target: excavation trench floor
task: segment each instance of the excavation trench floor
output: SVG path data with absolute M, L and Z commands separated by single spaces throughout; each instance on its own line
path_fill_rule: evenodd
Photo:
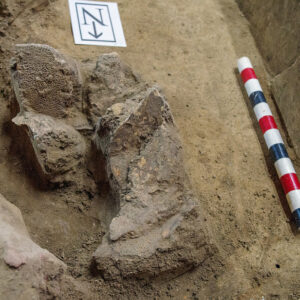
M 41 1 L 31 1 L 5 0 L 15 18 L 0 36 L 0 120 L 1 124 L 0 147 L 0 193 L 20 208 L 33 240 L 69 264 L 70 274 L 90 287 L 90 299 L 117 299 L 185 299 L 226 298 L 257 299 L 277 297 L 296 299 L 300 297 L 300 236 L 295 233 L 284 197 L 255 119 L 236 70 L 236 60 L 241 56 L 250 56 L 274 114 L 276 122 L 281 123 L 270 95 L 268 77 L 245 18 L 233 0 L 193 0 L 181 1 L 119 0 L 119 8 L 128 48 L 111 48 L 73 45 L 67 1 L 63 0 Z M 107 201 L 100 193 L 91 200 L 84 194 L 75 196 L 61 191 L 42 191 L 34 186 L 23 166 L 22 159 L 10 151 L 13 142 L 6 130 L 10 116 L 7 97 L 9 81 L 8 66 L 14 43 L 45 43 L 79 60 L 95 59 L 103 53 L 117 51 L 128 64 L 148 81 L 161 86 L 170 104 L 184 147 L 186 167 L 194 190 L 204 211 L 211 236 L 222 257 L 222 263 L 207 271 L 200 268 L 167 282 L 162 280 L 137 289 L 132 286 L 115 293 L 114 288 L 100 278 L 92 278 L 88 267 L 91 255 L 100 242 L 105 231 L 104 220 Z M 290 156 L 295 159 L 293 148 L 288 148 Z M 295 161 L 296 170 L 300 172 L 299 162 Z

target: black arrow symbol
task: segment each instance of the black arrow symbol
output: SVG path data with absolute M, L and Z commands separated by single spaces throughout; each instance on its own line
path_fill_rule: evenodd
M 97 34 L 96 25 L 94 21 L 92 22 L 93 24 L 93 30 L 94 32 L 93 33 L 89 32 L 88 33 L 95 38 L 97 39 L 104 33 L 101 33 Z

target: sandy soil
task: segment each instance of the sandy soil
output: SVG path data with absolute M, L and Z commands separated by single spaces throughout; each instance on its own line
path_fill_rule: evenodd
M 296 234 L 284 196 L 247 98 L 244 92 L 236 70 L 236 59 L 243 55 L 250 56 L 275 116 L 276 122 L 281 123 L 275 106 L 269 94 L 268 77 L 246 21 L 233 0 L 194 0 L 180 1 L 120 0 L 118 2 L 128 48 L 112 48 L 73 45 L 67 1 L 63 0 L 42 1 L 16 0 L 6 0 L 11 16 L 0 9 L 0 120 L 1 124 L 0 147 L 0 192 L 10 201 L 20 208 L 33 239 L 69 264 L 71 274 L 90 289 L 91 299 L 170 299 L 238 298 L 243 299 L 298 299 L 300 295 L 300 236 Z M 66 191 L 42 191 L 32 181 L 29 170 L 24 169 L 21 156 L 12 151 L 14 143 L 7 129 L 10 116 L 8 102 L 10 92 L 8 66 L 15 43 L 45 43 L 79 60 L 93 59 L 103 53 L 117 51 L 128 64 L 148 81 L 158 83 L 162 88 L 168 99 L 183 142 L 187 169 L 195 192 L 204 210 L 211 234 L 222 258 L 222 263 L 213 265 L 209 271 L 200 268 L 167 282 L 158 281 L 145 285 L 120 289 L 118 285 L 111 286 L 100 278 L 92 278 L 88 266 L 91 254 L 100 242 L 104 232 L 105 205 L 108 201 L 101 192 L 92 199 L 84 194 L 70 194 Z M 294 160 L 296 170 L 300 173 L 300 163 Z M 290 156 L 295 159 L 293 149 L 288 148 Z M 81 299 L 78 295 L 69 295 L 70 299 Z

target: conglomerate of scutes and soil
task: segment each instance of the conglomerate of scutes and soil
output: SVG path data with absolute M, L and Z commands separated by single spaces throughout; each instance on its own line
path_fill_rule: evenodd
M 94 157 L 106 163 L 94 166 L 93 174 L 102 173 L 109 183 L 112 206 L 116 205 L 115 214 L 109 225 L 109 230 L 88 264 L 95 264 L 94 275 L 98 276 L 96 270 L 107 280 L 122 280 L 139 278 L 147 280 L 163 276 L 170 278 L 177 276 L 202 264 L 214 256 L 216 248 L 210 246 L 203 219 L 201 209 L 195 210 L 196 200 L 189 189 L 189 185 L 183 164 L 182 149 L 169 105 L 156 87 L 148 88 L 115 53 L 102 55 L 97 61 L 91 75 L 86 71 L 88 78 L 93 77 L 92 84 L 98 88 L 97 99 L 81 78 L 81 73 L 75 62 L 47 45 L 33 44 L 16 45 L 15 57 L 11 60 L 12 85 L 14 93 L 11 98 L 12 112 L 17 112 L 12 121 L 12 137 L 19 142 L 18 151 L 25 154 L 26 161 L 33 166 L 33 172 L 37 172 L 36 180 L 46 189 L 67 187 L 70 191 L 79 191 L 87 187 L 93 179 L 101 191 L 103 185 L 89 173 L 88 166 L 94 163 L 87 154 L 95 143 Z M 90 102 L 91 97 L 98 108 L 106 104 L 107 109 L 93 118 L 94 109 Z M 81 135 L 82 128 L 90 128 L 89 134 Z M 111 99 L 102 104 L 103 95 L 109 95 Z M 89 189 L 91 197 L 95 194 L 95 190 Z M 53 108 L 59 102 L 57 111 Z M 140 86 L 145 87 L 140 93 Z M 123 96 L 115 98 L 114 94 Z
M 56 50 L 46 45 L 36 44 L 18 44 L 10 63 L 12 93 L 10 97 L 10 104 L 12 119 L 9 126 L 16 152 L 22 154 L 26 162 L 25 168 L 31 166 L 35 182 L 46 191 L 63 189 L 72 193 L 87 190 L 91 199 L 97 194 L 96 185 L 100 191 L 104 188 L 111 202 L 111 207 L 115 206 L 113 219 L 105 224 L 109 229 L 93 256 L 81 263 L 88 273 L 92 277 L 96 278 L 101 275 L 106 281 L 114 281 L 123 285 L 123 281 L 141 279 L 145 282 L 162 277 L 171 279 L 199 266 L 204 266 L 207 261 L 213 262 L 217 249 L 210 244 L 201 209 L 195 210 L 196 200 L 190 190 L 183 163 L 182 149 L 172 115 L 167 102 L 156 87 L 148 88 L 115 53 L 100 56 L 92 71 L 85 70 L 87 81 L 81 79 L 81 73 L 75 61 L 62 55 Z M 7 269 L 10 279 L 20 286 L 26 285 L 17 271 L 32 268 L 31 277 L 26 277 L 26 284 L 33 287 L 24 297 L 65 297 L 65 286 L 72 286 L 73 280 L 67 274 L 67 265 L 62 270 L 58 268 L 63 262 L 58 260 L 52 263 L 58 271 L 48 276 L 48 264 L 35 266 L 34 261 L 26 259 L 29 247 L 22 240 L 22 232 L 18 232 L 13 223 L 8 223 L 10 234 L 6 234 L 6 222 L 2 225 L 5 236 L 0 245 L 4 249 L 3 260 L 11 269 Z M 47 259 L 45 254 L 34 250 L 32 256 L 43 261 Z M 7 284 L 6 297 L 17 297 L 19 291 L 11 291 Z M 98 98 L 96 98 L 89 86 L 90 77 Z M 99 297 L 84 291 L 85 297 Z M 14 235 L 21 241 L 14 246 Z M 93 165 L 96 161 L 93 171 L 89 171 L 89 165 Z M 98 176 L 92 175 L 102 173 L 102 183 Z M 113 215 L 113 212 L 103 211 L 103 214 Z M 34 284 L 38 279 L 44 284 Z M 51 285 L 57 285 L 56 289 L 50 289 Z M 94 147 L 93 156 L 88 155 Z M 33 243 L 28 236 L 27 243 Z M 106 110 L 98 110 L 106 105 Z

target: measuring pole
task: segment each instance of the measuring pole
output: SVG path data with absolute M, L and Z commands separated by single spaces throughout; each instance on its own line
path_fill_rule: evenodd
M 299 231 L 300 229 L 300 184 L 294 168 L 285 147 L 281 136 L 266 100 L 259 82 L 257 78 L 250 60 L 246 57 L 243 57 L 238 60 L 238 69 L 242 79 L 249 98 L 251 102 L 254 112 L 258 121 L 266 143 L 275 166 L 279 178 L 284 191 L 287 198 L 290 209 L 295 220 L 296 225 Z

